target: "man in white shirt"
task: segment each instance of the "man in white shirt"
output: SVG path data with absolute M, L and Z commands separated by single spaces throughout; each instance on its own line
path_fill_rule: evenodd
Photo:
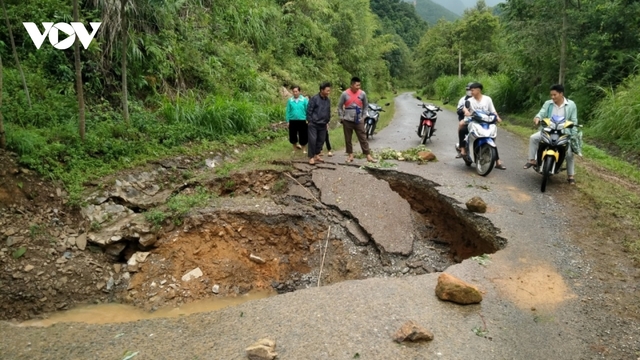
M 498 122 L 502 121 L 494 106 L 492 99 L 488 96 L 482 94 L 483 87 L 482 83 L 471 83 L 469 87 L 471 91 L 471 98 L 469 98 L 465 104 L 464 111 L 465 119 L 460 121 L 458 130 L 460 153 L 457 157 L 462 157 L 466 156 L 466 148 L 464 139 L 468 133 L 468 122 L 469 124 L 471 114 L 475 111 L 481 111 L 495 114 Z M 498 156 L 496 163 L 495 168 L 503 170 L 507 169 L 502 163 Z M 496 155 L 497 153 L 497 147 L 496 149 Z

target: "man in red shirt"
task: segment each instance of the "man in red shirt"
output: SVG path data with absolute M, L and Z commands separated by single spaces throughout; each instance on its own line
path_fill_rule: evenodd
M 368 104 L 368 100 L 365 92 L 360 89 L 361 85 L 361 80 L 357 77 L 352 77 L 350 88 L 343 92 L 339 100 L 338 107 L 338 114 L 344 130 L 346 150 L 348 157 L 347 162 L 352 162 L 354 157 L 353 153 L 352 138 L 354 129 L 363 153 L 367 156 L 367 161 L 372 162 L 378 162 L 371 155 L 368 142 L 366 137 L 364 125 L 364 118 Z

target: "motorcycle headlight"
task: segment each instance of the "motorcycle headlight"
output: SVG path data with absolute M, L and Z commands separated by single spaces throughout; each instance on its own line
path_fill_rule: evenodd
M 549 127 L 546 127 L 542 130 L 546 132 L 550 132 L 553 130 Z

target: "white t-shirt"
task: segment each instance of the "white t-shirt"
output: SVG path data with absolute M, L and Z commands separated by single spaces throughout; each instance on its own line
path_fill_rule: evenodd
M 472 97 L 467 100 L 470 102 L 470 106 L 469 110 L 471 114 L 475 111 L 480 111 L 492 113 L 496 113 L 494 105 L 491 98 L 483 94 L 479 101 Z

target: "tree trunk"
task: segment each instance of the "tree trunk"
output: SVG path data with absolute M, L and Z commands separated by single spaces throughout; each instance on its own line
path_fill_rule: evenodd
M 2 101 L 3 79 L 3 69 L 2 60 L 0 56 L 0 148 L 2 149 L 6 149 L 6 137 L 3 118 L 2 107 Z
M 462 69 L 461 60 L 462 58 L 461 53 L 461 49 L 459 49 L 459 53 L 458 66 L 458 77 L 461 78 L 462 76 Z
M 129 123 L 128 99 L 127 80 L 127 49 L 128 29 L 127 18 L 125 12 L 126 4 L 128 0 L 121 0 L 121 11 L 120 15 L 121 17 L 122 31 L 121 35 L 122 39 L 122 65 L 121 69 L 122 81 L 122 96 L 123 116 L 125 123 Z
M 561 37 L 560 61 L 559 70 L 559 79 L 558 83 L 563 85 L 565 78 L 566 69 L 567 53 L 567 31 L 568 26 L 567 11 L 567 2 L 570 0 L 563 0 L 562 24 Z
M 29 107 L 31 108 L 31 102 L 30 97 L 23 70 L 22 70 L 20 62 L 18 56 L 11 27 L 9 21 L 7 14 L 5 5 L 4 0 L 0 0 L 3 9 L 6 25 L 8 30 L 14 58 L 16 62 L 22 81 L 26 96 Z
M 80 56 L 79 40 L 77 38 L 74 44 L 75 70 L 76 74 L 76 89 L 79 108 L 79 132 L 81 140 L 84 141 L 85 139 L 85 109 L 82 76 Z M 79 22 L 78 0 L 73 0 L 73 16 L 75 22 Z

